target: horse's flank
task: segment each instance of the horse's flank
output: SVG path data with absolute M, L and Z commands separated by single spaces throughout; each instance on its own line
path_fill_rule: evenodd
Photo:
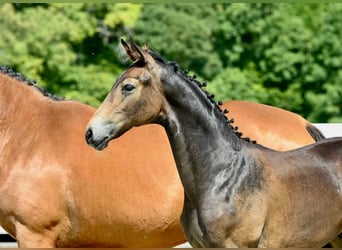
M 234 118 L 236 126 L 242 131 L 244 136 L 247 136 L 261 144 L 267 147 L 283 151 L 293 149 L 316 142 L 324 138 L 320 131 L 301 116 L 297 114 L 279 108 L 261 104 L 245 101 L 237 101 L 224 102 L 223 107 L 229 110 L 229 116 Z

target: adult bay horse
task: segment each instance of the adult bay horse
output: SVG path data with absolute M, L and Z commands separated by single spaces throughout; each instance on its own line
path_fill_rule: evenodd
M 174 166 L 175 165 L 167 138 L 163 129 L 156 125 L 143 127 L 133 130 L 120 140 L 116 141 L 106 152 L 96 152 L 84 142 L 84 128 L 96 109 L 74 101 L 58 101 L 56 97 L 41 91 L 29 81 L 24 79 L 21 75 L 5 67 L 0 67 L 0 221 L 0 225 L 17 240 L 20 247 L 170 247 L 185 242 L 185 237 L 179 221 L 183 200 L 183 190 Z
M 190 243 L 196 247 L 320 247 L 332 240 L 342 231 L 342 138 L 324 139 L 317 143 L 294 150 L 282 152 L 270 149 L 241 138 L 240 133 L 236 132 L 229 119 L 224 115 L 218 104 L 198 84 L 194 84 L 184 73 L 179 71 L 177 65 L 165 61 L 154 51 L 139 47 L 132 42 L 128 44 L 122 40 L 122 44 L 133 63 L 118 79 L 109 94 L 89 122 L 86 132 L 86 140 L 90 145 L 99 150 L 105 148 L 109 141 L 122 135 L 134 126 L 152 123 L 162 124 L 168 136 L 185 193 L 184 207 L 181 218 L 183 228 Z

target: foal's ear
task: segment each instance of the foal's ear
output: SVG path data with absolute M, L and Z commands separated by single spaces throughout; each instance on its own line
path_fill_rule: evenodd
M 134 62 L 137 61 L 145 61 L 145 58 L 143 53 L 139 47 L 131 40 L 130 39 L 129 44 L 125 42 L 122 38 L 121 40 L 121 43 L 130 59 Z

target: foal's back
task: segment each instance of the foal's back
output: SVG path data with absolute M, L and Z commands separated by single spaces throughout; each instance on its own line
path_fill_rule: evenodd
M 323 238 L 329 235 L 336 235 L 340 233 L 342 228 L 342 156 L 341 149 L 342 147 L 342 138 L 330 138 L 299 149 L 280 153 L 263 148 L 257 150 L 258 158 L 263 162 L 264 168 L 264 178 L 266 183 L 264 191 L 267 196 L 268 211 L 266 224 L 263 230 L 265 239 L 271 233 L 274 239 L 278 240 L 281 246 L 287 247 L 282 242 L 290 243 L 292 239 L 296 241 L 298 237 L 305 240 L 302 242 L 294 242 L 296 246 L 307 246 L 308 242 L 315 242 L 316 246 L 320 247 L 325 243 L 331 241 L 332 239 Z M 274 245 L 274 242 L 268 242 L 261 239 L 260 246 Z M 279 220 L 283 226 L 279 229 Z M 305 209 L 297 209 L 299 207 Z

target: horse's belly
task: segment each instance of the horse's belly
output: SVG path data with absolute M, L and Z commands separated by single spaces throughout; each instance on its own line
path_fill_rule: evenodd
M 78 217 L 76 222 L 72 223 L 68 232 L 62 234 L 59 238 L 57 243 L 58 247 L 97 247 L 110 248 L 127 247 L 131 248 L 150 247 L 172 247 L 186 241 L 185 237 L 178 220 L 173 223 L 171 223 L 165 228 L 154 226 L 147 226 L 143 227 L 138 223 L 142 221 L 138 218 L 136 219 L 137 223 L 134 223 L 129 220 L 124 222 L 125 215 L 119 214 L 116 216 L 114 215 L 106 220 L 102 220 L 101 218 L 96 218 L 93 220 L 89 220 L 89 218 L 83 217 L 82 218 Z

